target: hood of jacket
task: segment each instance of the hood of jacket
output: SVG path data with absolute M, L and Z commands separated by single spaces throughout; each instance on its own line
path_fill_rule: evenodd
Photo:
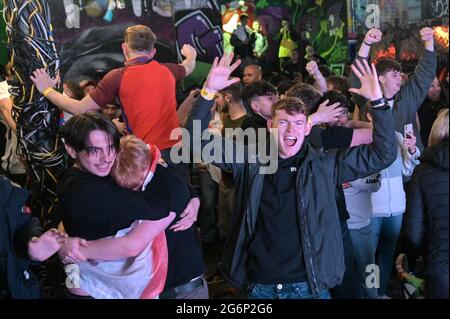
M 421 162 L 430 164 L 434 167 L 447 171 L 449 171 L 449 142 L 445 141 L 436 145 L 434 145 L 424 150 L 424 151 L 421 157 Z

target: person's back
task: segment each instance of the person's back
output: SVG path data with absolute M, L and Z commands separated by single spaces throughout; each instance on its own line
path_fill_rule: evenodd
M 128 126 L 133 129 L 133 133 L 148 143 L 156 144 L 162 150 L 169 148 L 174 145 L 177 141 L 168 139 L 172 131 L 179 127 L 178 117 L 176 111 L 176 103 L 175 92 L 176 80 L 169 69 L 165 66 L 155 61 L 152 61 L 146 64 L 129 66 L 125 68 L 121 82 L 119 94 Z
M 421 157 L 422 163 L 415 168 L 408 190 L 407 211 L 404 229 L 406 243 L 412 258 L 423 255 L 425 263 L 424 273 L 427 287 L 426 298 L 449 298 L 449 292 L 449 213 L 449 153 L 448 130 L 448 109 L 444 113 L 439 115 L 432 129 L 429 142 L 431 146 L 424 151 Z M 440 123 L 440 131 L 444 131 L 444 135 L 436 139 L 436 133 Z M 442 120 L 446 114 L 446 121 Z
M 180 52 L 187 58 L 180 64 L 160 63 L 153 61 L 156 53 L 156 36 L 149 27 L 142 25 L 134 25 L 126 29 L 122 48 L 125 59 L 125 67 L 113 70 L 107 73 L 94 89 L 80 101 L 75 100 L 56 92 L 53 88 L 56 82 L 42 69 L 35 70 L 31 78 L 40 92 L 62 110 L 74 114 L 82 113 L 92 110 L 98 110 L 112 103 L 118 96 L 123 106 L 123 115 L 128 131 L 136 135 L 147 143 L 156 144 L 163 152 L 166 161 L 170 160 L 168 153 L 171 147 L 177 143 L 180 138 L 171 139 L 172 130 L 180 127 L 176 111 L 175 82 L 183 79 L 194 70 L 197 52 L 191 45 L 184 45 Z
M 165 291 L 161 294 L 160 298 L 176 298 L 172 290 L 177 287 L 185 284 L 202 275 L 205 271 L 199 237 L 194 226 L 182 231 L 174 231 L 171 227 L 180 221 L 180 216 L 191 198 L 190 189 L 187 183 L 173 169 L 158 165 L 151 183 L 147 187 L 145 194 L 152 194 L 157 196 L 163 200 L 168 202 L 170 209 L 175 212 L 177 216 L 169 227 L 165 231 L 167 242 L 168 254 L 169 259 L 168 263 L 167 278 L 165 286 Z M 207 296 L 202 297 L 207 299 Z
M 412 182 L 419 184 L 423 201 L 423 205 L 426 209 L 426 218 L 428 221 L 425 225 L 427 246 L 426 247 L 426 272 L 448 272 L 449 234 L 448 236 L 449 222 L 449 204 L 448 200 L 449 190 L 449 145 L 448 141 L 429 148 L 425 150 L 421 158 L 422 162 L 416 169 L 414 173 Z M 414 193 L 410 196 L 418 195 Z M 418 234 L 413 236 L 419 236 Z

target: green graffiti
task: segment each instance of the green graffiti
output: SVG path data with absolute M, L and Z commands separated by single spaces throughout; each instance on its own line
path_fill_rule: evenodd
M 256 8 L 262 10 L 260 9 L 264 9 L 268 7 L 269 5 L 269 1 L 267 0 L 260 0 L 256 2 Z
M 341 42 L 336 44 L 328 59 L 329 64 L 332 64 L 341 63 L 349 60 L 349 50 L 347 44 Z

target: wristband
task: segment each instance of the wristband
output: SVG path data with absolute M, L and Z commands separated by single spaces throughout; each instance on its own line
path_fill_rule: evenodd
M 212 101 L 215 97 L 215 93 L 210 93 L 207 89 L 203 88 L 202 87 L 201 93 L 200 93 L 202 97 L 206 100 Z
M 49 96 L 47 95 L 49 94 L 53 91 L 55 90 L 51 87 L 49 87 L 43 91 L 42 95 L 45 97 Z
M 364 40 L 363 39 L 363 43 L 368 46 L 372 46 L 373 45 L 368 43 Z
M 387 102 L 385 98 L 383 96 L 382 98 L 375 100 L 369 102 L 372 108 L 383 108 L 381 107 L 386 106 Z

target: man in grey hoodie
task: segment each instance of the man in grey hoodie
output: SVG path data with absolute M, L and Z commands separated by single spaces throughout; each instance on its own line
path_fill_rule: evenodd
M 416 114 L 426 96 L 435 76 L 437 65 L 436 54 L 434 44 L 433 30 L 427 27 L 420 30 L 421 39 L 424 43 L 425 49 L 421 57 L 415 70 L 415 75 L 403 85 L 401 85 L 402 80 L 401 73 L 402 69 L 401 64 L 394 60 L 390 59 L 380 59 L 376 66 L 380 85 L 384 96 L 388 101 L 393 113 L 396 132 L 403 133 L 405 124 L 412 124 L 414 129 L 414 136 L 420 136 L 419 130 L 416 119 Z M 367 33 L 359 50 L 357 59 L 362 60 L 369 59 L 370 50 L 372 45 L 381 41 L 382 33 L 379 29 L 370 29 Z M 353 98 L 360 110 L 366 108 L 367 99 L 357 94 L 353 94 Z M 350 81 L 351 87 L 359 88 L 361 85 L 359 80 L 352 71 L 350 75 Z M 422 151 L 423 147 L 422 141 L 418 138 L 417 143 L 418 148 Z

